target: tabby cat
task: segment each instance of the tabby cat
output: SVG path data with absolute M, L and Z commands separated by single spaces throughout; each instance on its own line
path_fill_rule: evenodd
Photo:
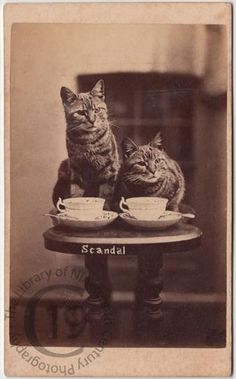
M 141 146 L 137 146 L 131 139 L 125 138 L 123 142 L 123 152 L 124 158 L 122 166 L 120 170 L 114 197 L 114 201 L 115 205 L 123 195 L 125 198 L 132 197 L 149 197 L 147 196 L 169 198 L 167 209 L 177 211 L 180 203 L 184 195 L 185 187 L 185 182 L 183 174 L 177 162 L 171 159 L 162 148 L 162 145 L 160 133 L 159 132 L 149 144 Z
M 104 84 L 103 80 L 99 80 L 90 92 L 75 94 L 67 88 L 62 87 L 60 93 L 64 108 L 67 126 L 66 133 L 66 144 L 69 158 L 61 163 L 58 175 L 58 180 L 53 192 L 53 200 L 55 205 L 59 197 L 65 198 L 76 196 L 98 196 L 106 199 L 107 208 L 108 208 L 112 197 L 119 167 L 119 161 L 116 141 L 109 125 L 104 93 Z

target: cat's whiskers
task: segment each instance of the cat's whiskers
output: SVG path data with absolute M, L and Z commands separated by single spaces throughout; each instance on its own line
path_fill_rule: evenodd
M 114 128 L 120 129 L 120 126 L 115 123 L 117 120 L 110 120 L 109 118 L 109 122 L 111 127 L 116 127 Z

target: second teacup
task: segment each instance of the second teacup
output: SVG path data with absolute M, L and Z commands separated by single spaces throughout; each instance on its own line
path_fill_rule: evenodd
M 147 220 L 155 220 L 159 218 L 164 212 L 165 211 L 168 200 L 169 199 L 157 197 L 137 197 L 125 199 L 124 200 L 123 196 L 119 204 L 122 211 L 129 214 L 132 217 L 134 217 L 138 219 Z M 127 208 L 123 207 L 126 206 Z

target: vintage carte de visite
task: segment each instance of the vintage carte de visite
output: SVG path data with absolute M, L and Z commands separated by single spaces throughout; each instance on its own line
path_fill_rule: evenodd
M 231 77 L 231 5 L 226 3 L 147 3 L 51 4 L 9 4 L 5 6 L 5 105 L 6 161 L 5 346 L 5 374 L 11 376 L 229 376 L 231 372 L 231 168 L 231 102 L 232 98 Z

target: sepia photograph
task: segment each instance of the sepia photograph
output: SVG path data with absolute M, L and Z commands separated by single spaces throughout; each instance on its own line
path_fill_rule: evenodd
M 34 371 L 36 376 L 74 376 L 93 373 L 89 367 L 105 364 L 110 365 L 106 375 L 112 375 L 112 365 L 116 365 L 113 350 L 123 353 L 133 350 L 150 354 L 152 360 L 159 350 L 168 357 L 169 351 L 181 349 L 183 355 L 191 349 L 208 352 L 225 350 L 230 340 L 227 318 L 230 284 L 229 261 L 231 194 L 229 105 L 230 101 L 229 26 L 224 23 L 138 22 L 123 23 L 119 17 L 116 22 L 59 22 L 15 22 L 11 24 L 9 43 L 9 225 L 9 290 L 5 317 L 9 323 L 7 335 L 11 352 L 24 367 L 23 374 Z M 135 376 L 143 373 L 137 369 L 132 371 Z M 130 371 L 123 368 L 123 375 L 130 375 Z M 224 8 L 229 16 L 231 8 Z M 105 355 L 109 349 L 111 359 Z M 230 359 L 226 371 L 230 372 Z

